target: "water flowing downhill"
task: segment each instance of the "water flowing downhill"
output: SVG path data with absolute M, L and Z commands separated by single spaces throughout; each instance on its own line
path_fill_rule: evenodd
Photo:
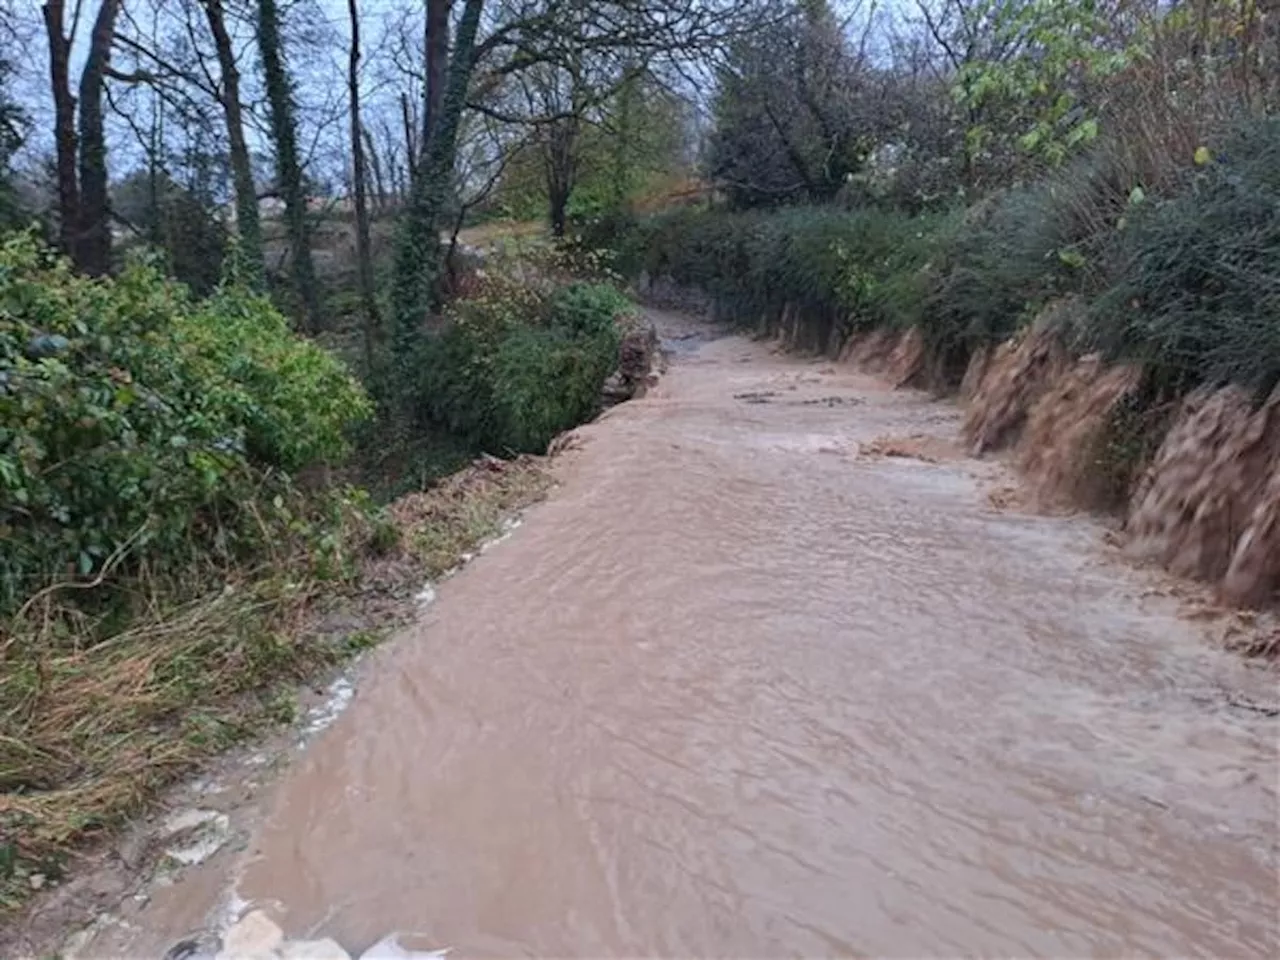
M 1092 521 L 1000 510 L 988 495 L 1004 468 L 961 455 L 954 408 L 824 362 L 784 357 L 737 337 L 699 341 L 696 327 L 659 315 L 677 355 L 658 388 L 585 428 L 559 468 L 560 487 L 510 539 L 442 586 L 420 625 L 370 658 L 353 704 L 280 781 L 236 880 L 238 897 L 267 906 L 291 936 L 320 931 L 356 951 L 395 929 L 468 956 L 1116 955 L 1277 955 L 1276 720 L 1232 707 L 1223 690 L 1274 700 L 1273 675 L 1213 647 L 1144 573 L 1108 554 Z

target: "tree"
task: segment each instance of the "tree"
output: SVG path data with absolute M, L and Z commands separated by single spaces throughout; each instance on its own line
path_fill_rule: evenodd
M 275 0 L 257 0 L 258 25 L 257 36 L 269 108 L 271 132 L 275 150 L 278 187 L 284 200 L 286 225 L 290 243 L 290 257 L 295 291 L 303 308 L 305 327 L 315 333 L 322 327 L 321 307 L 311 250 L 310 229 L 302 171 L 298 150 L 292 86 L 284 63 L 279 14 Z
M 363 135 L 360 111 L 360 90 L 359 71 L 361 55 L 359 14 L 357 0 L 348 0 L 351 33 L 349 53 L 348 83 L 350 103 L 350 131 L 354 189 L 354 212 L 356 229 L 358 278 L 363 317 L 366 370 L 372 371 L 374 359 L 374 343 L 378 321 L 378 314 L 374 286 L 369 217 L 366 196 L 366 174 Z
M 435 299 L 441 264 L 440 224 L 452 179 L 459 123 L 462 115 L 474 65 L 476 41 L 484 0 L 465 0 L 447 73 L 447 81 L 439 112 L 431 127 L 424 155 L 416 170 L 408 205 L 402 217 L 396 243 L 392 297 L 399 356 L 406 360 L 411 353 L 413 342 Z
M 257 196 L 248 146 L 246 141 L 240 90 L 240 73 L 230 35 L 227 29 L 222 0 L 201 0 L 213 39 L 219 65 L 220 83 L 217 94 L 226 122 L 229 159 L 233 175 L 236 207 L 236 224 L 240 242 L 240 252 L 252 285 L 259 286 L 263 283 L 263 248 Z
M 12 62 L 0 55 L 0 227 L 14 225 L 19 216 L 19 205 L 13 197 L 11 159 L 24 142 L 30 122 L 30 118 L 20 104 L 10 99 L 8 82 L 13 70 Z M 10 25 L 6 16 L 0 23 L 0 33 L 7 37 L 10 32 Z
M 450 32 L 450 18 L 453 0 L 426 0 L 425 68 L 423 125 L 420 142 L 425 149 L 430 133 L 442 110 L 447 82 Z
M 623 4 L 589 0 L 499 0 L 482 41 L 478 37 L 485 0 L 465 0 L 457 25 L 442 101 L 430 123 L 421 159 L 413 170 L 410 201 L 402 217 L 396 247 L 393 288 L 394 322 L 401 355 L 406 356 L 418 329 L 436 300 L 441 248 L 439 232 L 452 188 L 461 116 L 467 105 L 495 119 L 521 123 L 525 118 L 485 104 L 485 94 L 502 87 L 507 80 L 551 63 L 563 66 L 581 53 L 645 64 L 662 55 L 674 57 L 717 43 L 739 28 L 735 4 L 713 0 L 632 0 Z M 540 117 L 538 123 L 551 123 L 563 117 Z M 479 72 L 473 88 L 472 72 Z
M 110 267 L 111 239 L 102 102 L 104 82 L 109 65 L 116 18 L 120 7 L 120 0 L 102 0 L 90 34 L 90 44 L 79 82 L 79 130 L 76 119 L 77 101 L 70 90 L 70 57 L 76 24 L 66 33 L 64 0 L 49 0 L 42 9 L 49 45 L 49 64 L 55 111 L 55 143 L 61 244 L 79 269 L 91 275 L 103 275 Z
M 861 54 L 850 49 L 831 7 L 821 0 L 805 0 L 755 32 L 737 38 L 721 71 L 713 106 L 716 124 L 709 150 L 709 172 L 725 189 L 736 206 L 829 200 L 861 166 L 878 118 L 862 97 L 868 73 Z

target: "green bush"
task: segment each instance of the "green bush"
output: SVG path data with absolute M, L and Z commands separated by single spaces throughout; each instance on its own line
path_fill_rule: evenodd
M 934 256 L 953 219 L 940 214 L 914 217 L 898 212 L 873 208 L 849 211 L 828 207 L 799 207 L 776 212 L 703 212 L 683 210 L 642 221 L 616 220 L 598 223 L 590 239 L 614 244 L 619 265 L 630 275 L 668 276 L 680 284 L 702 289 L 716 301 L 718 311 L 762 332 L 773 332 L 788 306 L 799 312 L 805 346 L 829 350 L 855 330 L 884 326 L 905 328 L 918 322 L 928 291 L 923 268 Z
M 454 304 L 444 330 L 423 340 L 416 357 L 418 413 L 427 420 L 459 436 L 477 448 L 497 452 L 541 452 L 556 434 L 587 420 L 597 411 L 602 385 L 616 364 L 618 345 L 617 317 L 632 309 L 628 300 L 614 288 L 603 284 L 573 283 L 543 291 L 529 286 L 516 288 L 503 285 Z
M 1181 189 L 1173 196 L 1141 204 L 1133 211 L 1119 237 L 1115 282 L 1092 304 L 1085 333 L 1094 345 L 1146 365 L 1164 382 L 1179 388 L 1202 382 L 1234 382 L 1265 393 L 1280 380 L 1280 119 L 1251 123 L 1226 140 L 1216 160 L 1188 172 Z
M 876 327 L 919 327 L 940 375 L 957 382 L 973 349 L 1005 339 L 1055 301 L 1071 298 L 1083 307 L 1063 314 L 1073 326 L 1063 332 L 1078 350 L 1099 349 L 1146 365 L 1167 395 L 1203 382 L 1235 382 L 1264 392 L 1280 381 L 1280 135 L 1280 120 L 1253 120 L 1225 140 L 1211 163 L 1184 158 L 1185 174 L 1150 185 L 1141 181 L 1142 164 L 1123 140 L 1104 143 L 1038 182 L 998 193 L 960 213 L 911 215 L 884 209 L 799 208 L 742 214 L 682 210 L 642 220 L 617 217 L 594 222 L 588 239 L 612 245 L 619 265 L 633 278 L 646 271 L 707 292 L 720 313 L 764 333 L 776 332 L 786 309 L 799 318 L 799 347 L 834 350 L 853 332 Z
M 0 610 L 9 608 L 43 584 L 66 576 L 94 574 L 113 553 L 129 543 L 133 559 L 155 568 L 181 564 L 195 555 L 239 550 L 252 532 L 252 501 L 274 490 L 270 476 L 344 454 L 346 426 L 370 413 L 364 394 L 333 357 L 290 333 L 286 323 L 263 299 L 230 288 L 201 303 L 145 263 L 134 264 L 115 280 L 90 280 L 77 275 L 25 233 L 0 244 L 0 534 L 7 547 L 0 556 Z

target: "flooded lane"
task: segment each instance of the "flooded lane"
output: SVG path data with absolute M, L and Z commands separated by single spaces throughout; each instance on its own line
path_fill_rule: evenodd
M 1274 699 L 1273 677 L 1213 648 L 1165 597 L 1147 596 L 1150 577 L 1107 557 L 1094 523 L 997 510 L 984 494 L 1001 469 L 959 455 L 954 410 L 837 367 L 773 355 L 765 346 L 730 337 L 680 352 L 658 389 L 587 427 L 560 467 L 562 485 L 508 541 L 446 583 L 421 624 L 370 661 L 352 706 L 283 779 L 238 880 L 238 896 L 269 906 L 290 935 L 325 933 L 355 951 L 399 929 L 460 956 L 1175 955 L 1277 955 L 1276 722 L 1225 704 L 1223 689 Z M 913 458 L 880 441 L 898 436 L 930 452 Z

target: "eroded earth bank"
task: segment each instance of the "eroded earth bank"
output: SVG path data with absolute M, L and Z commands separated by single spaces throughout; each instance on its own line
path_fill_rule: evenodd
M 963 454 L 956 409 L 829 362 L 793 358 L 739 338 L 713 339 L 671 317 L 658 317 L 674 353 L 670 372 L 646 398 L 620 406 L 583 430 L 558 464 L 559 487 L 509 539 L 444 584 L 419 625 L 365 661 L 350 708 L 279 778 L 244 849 L 197 868 L 80 951 L 155 956 L 230 904 L 264 907 L 291 937 L 331 936 L 354 955 L 395 929 L 458 956 L 1084 955 L 1113 954 L 1264 956 L 1280 953 L 1277 913 L 1277 722 L 1257 705 L 1275 702 L 1274 672 L 1221 649 L 1212 623 L 1184 616 L 1175 580 L 1122 559 L 1093 520 L 1020 511 L 1004 466 Z

